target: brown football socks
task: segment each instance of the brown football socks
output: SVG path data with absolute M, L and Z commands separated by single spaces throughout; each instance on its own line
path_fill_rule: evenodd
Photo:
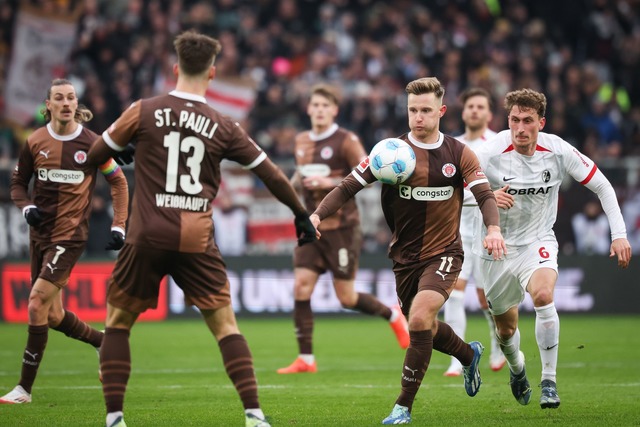
M 257 382 L 254 371 L 251 352 L 243 335 L 237 334 L 233 334 L 225 337 L 218 342 L 226 372 L 233 383 L 241 399 L 244 409 L 252 409 L 259 408 Z
M 97 348 L 101 346 L 103 337 L 103 333 L 93 328 L 86 323 L 82 321 L 72 312 L 65 310 L 65 314 L 62 320 L 58 326 L 51 328 L 57 331 L 64 333 L 68 337 L 79 340 L 83 342 L 88 343 Z
M 380 316 L 388 320 L 391 318 L 392 313 L 391 309 L 387 306 L 381 303 L 377 298 L 370 294 L 364 293 L 357 293 L 358 297 L 355 305 L 353 309 L 369 315 Z
M 115 412 L 123 410 L 124 396 L 131 370 L 131 360 L 129 338 L 130 334 L 130 330 L 115 328 L 106 328 L 100 352 L 100 367 L 103 379 L 102 387 L 106 405 L 107 413 Z
M 438 351 L 455 357 L 460 361 L 463 366 L 470 366 L 474 356 L 474 351 L 465 341 L 458 337 L 450 326 L 443 322 L 438 321 L 438 330 L 436 335 L 433 340 L 433 348 Z
M 299 349 L 299 354 L 313 354 L 312 349 L 312 339 L 314 324 L 313 314 L 311 308 L 311 304 L 310 300 L 295 300 L 294 303 L 294 313 L 293 311 L 294 322 Z
M 409 331 L 410 339 L 410 344 L 406 351 L 402 372 L 401 383 L 401 392 L 395 404 L 407 407 L 411 411 L 412 405 L 418 390 L 430 363 L 433 347 L 433 339 L 431 330 L 425 330 L 421 331 Z
M 37 374 L 37 372 L 45 350 L 48 338 L 48 325 L 34 326 L 28 325 L 28 337 L 26 346 L 24 351 L 20 382 L 18 384 L 28 393 L 30 393 Z

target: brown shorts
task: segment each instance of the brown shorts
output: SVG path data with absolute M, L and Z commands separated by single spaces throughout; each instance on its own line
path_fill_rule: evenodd
M 408 316 L 413 299 L 419 291 L 426 290 L 430 290 L 435 291 L 443 295 L 446 301 L 449 297 L 448 290 L 454 286 L 460 272 L 464 258 L 462 249 L 446 251 L 426 260 L 410 264 L 402 264 L 394 262 L 393 269 L 396 281 L 396 290 L 400 306 L 404 314 Z
M 321 231 L 322 235 L 320 239 L 314 242 L 297 247 L 294 250 L 293 263 L 295 268 L 306 268 L 321 274 L 331 270 L 334 278 L 348 280 L 354 280 L 358 267 L 362 244 L 362 235 L 360 227 L 349 227 L 333 230 Z
M 194 305 L 200 309 L 216 309 L 231 304 L 230 287 L 227 277 L 225 264 L 217 248 L 211 243 L 206 253 L 188 253 L 136 246 L 126 243 L 120 252 L 112 275 L 108 284 L 107 300 L 111 305 L 135 313 L 143 313 L 147 308 L 157 308 L 160 283 L 165 275 L 170 275 L 178 286 L 183 290 L 186 304 Z
M 31 240 L 30 245 L 31 271 L 31 280 L 33 284 L 37 278 L 41 278 L 50 282 L 59 288 L 63 288 L 67 285 L 69 277 L 73 268 L 83 253 L 86 245 L 86 241 L 70 241 L 48 242 L 40 242 Z

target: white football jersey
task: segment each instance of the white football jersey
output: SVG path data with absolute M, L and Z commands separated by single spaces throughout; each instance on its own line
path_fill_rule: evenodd
M 465 185 L 464 194 L 464 200 L 461 215 L 460 232 L 463 242 L 471 242 L 476 231 L 475 223 L 476 218 L 480 219 L 480 215 L 475 212 L 480 210 L 479 209 L 472 192 Z M 496 132 L 486 129 L 482 136 L 473 140 L 467 140 L 464 135 L 457 136 L 456 139 L 466 144 L 475 152 L 477 148 L 496 135 Z
M 567 175 L 584 185 L 589 183 L 598 170 L 594 162 L 558 136 L 541 132 L 538 134 L 537 147 L 533 156 L 527 156 L 517 153 L 512 146 L 510 131 L 505 129 L 475 151 L 493 190 L 509 185 L 508 193 L 514 197 L 514 206 L 509 209 L 499 209 L 501 231 L 510 252 L 516 255 L 519 247 L 525 246 L 537 241 L 550 239 L 555 240 L 553 226 L 556 220 L 558 207 L 558 196 L 561 183 Z M 486 227 L 478 220 L 479 239 L 474 240 L 474 253 L 490 258 L 480 243 L 486 234 Z M 611 186 L 600 172 L 599 177 Z

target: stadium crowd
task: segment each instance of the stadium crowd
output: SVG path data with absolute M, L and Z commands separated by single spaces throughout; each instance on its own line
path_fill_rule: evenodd
M 420 2 L 405 0 L 386 2 L 371 0 L 218 0 L 214 1 L 194 0 L 0 0 L 0 111 L 4 111 L 3 89 L 11 59 L 16 17 L 20 5 L 30 3 L 52 14 L 78 15 L 77 42 L 62 75 L 83 82 L 82 102 L 95 114 L 88 126 L 100 133 L 135 99 L 158 94 L 160 77 L 171 76 L 173 36 L 190 27 L 219 38 L 223 49 L 216 62 L 217 77 L 243 77 L 253 82 L 257 100 L 243 124 L 273 159 L 292 165 L 294 134 L 309 126 L 306 105 L 310 86 L 323 80 L 341 88 L 343 101 L 337 123 L 359 134 L 367 150 L 380 139 L 402 133 L 406 127 L 406 82 L 422 76 L 437 76 L 446 88 L 448 110 L 441 123 L 441 131 L 457 136 L 463 132 L 458 95 L 469 86 L 485 87 L 494 96 L 495 112 L 491 128 L 497 131 L 507 128 L 502 101 L 508 91 L 525 86 L 546 94 L 548 101 L 546 132 L 560 135 L 597 162 L 640 156 L 640 29 L 640 3 L 630 0 L 577 0 L 570 2 L 533 2 L 521 0 L 469 0 Z M 572 216 L 581 211 L 586 192 L 564 191 L 557 228 L 558 239 L 567 252 L 573 245 Z M 19 129 L 0 122 L 0 159 L 13 162 L 29 128 Z M 609 174 L 622 202 L 639 203 L 626 173 Z M 628 224 L 632 246 L 638 220 L 634 217 Z M 34 113 L 33 128 L 42 124 Z

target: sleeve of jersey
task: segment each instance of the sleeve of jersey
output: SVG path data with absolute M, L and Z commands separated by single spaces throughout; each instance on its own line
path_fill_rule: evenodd
M 33 203 L 29 197 L 28 189 L 33 173 L 33 157 L 30 150 L 30 145 L 28 142 L 23 145 L 19 158 L 11 177 L 10 192 L 11 198 L 14 203 L 19 209 L 23 209 L 27 206 L 33 205 Z
M 246 170 L 251 170 L 255 168 L 267 159 L 267 155 L 262 149 L 247 133 L 237 122 L 231 122 L 230 120 L 221 122 L 220 128 L 222 128 L 221 133 L 218 137 L 225 147 L 224 157 L 240 164 Z
M 136 101 L 128 109 L 124 111 L 118 119 L 106 130 L 101 135 L 106 144 L 115 151 L 119 152 L 124 150 L 128 144 L 133 138 L 138 128 L 141 108 L 141 101 Z
M 350 176 L 349 175 L 342 181 L 340 185 L 327 194 L 318 206 L 314 213 L 322 220 L 330 216 L 336 212 L 350 199 L 354 197 L 356 193 L 360 191 L 364 186 L 356 177 L 355 169 Z
M 114 215 L 113 214 L 112 229 L 120 231 L 124 236 L 125 232 L 126 222 L 128 215 L 129 196 L 127 180 L 118 164 L 112 159 L 110 159 L 98 168 L 109 183 L 111 187 L 111 193 Z
M 619 238 L 627 238 L 626 229 L 615 191 L 608 180 L 593 161 L 568 143 L 563 142 L 562 146 L 564 151 L 565 165 L 569 174 L 577 181 L 592 191 L 597 194 L 610 225 L 612 240 Z
M 367 185 L 376 181 L 375 177 L 371 171 L 369 165 L 369 158 L 367 155 L 353 170 L 350 175 L 362 186 L 356 192 L 360 190 Z
M 596 168 L 594 173 L 584 185 L 592 191 L 597 194 L 606 215 L 608 219 L 611 231 L 611 239 L 614 240 L 620 238 L 627 238 L 626 228 L 615 191 L 608 180 L 600 170 Z
M 466 183 L 466 188 L 472 191 L 472 188 L 477 185 L 483 183 L 489 183 L 483 171 L 478 158 L 474 152 L 467 146 L 465 146 L 462 154 L 460 163 L 462 169 L 461 173 Z

